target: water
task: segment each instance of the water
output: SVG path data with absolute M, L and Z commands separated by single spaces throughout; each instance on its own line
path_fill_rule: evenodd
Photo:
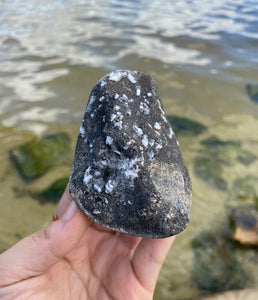
M 114 1 L 46 1 L 34 0 L 27 3 L 19 1 L 1 1 L 0 6 L 0 138 L 1 142 L 0 159 L 0 199 L 1 203 L 0 220 L 0 248 L 5 249 L 25 235 L 47 224 L 55 207 L 51 204 L 41 205 L 27 194 L 28 189 L 46 185 L 62 172 L 69 174 L 69 166 L 58 168 L 32 184 L 26 184 L 19 178 L 8 157 L 8 151 L 13 147 L 31 139 L 34 134 L 41 136 L 53 131 L 67 131 L 70 135 L 74 146 L 85 106 L 92 87 L 101 77 L 111 70 L 124 68 L 135 69 L 151 74 L 157 82 L 164 105 L 167 114 L 190 118 L 199 121 L 209 128 L 204 135 L 190 137 L 180 137 L 179 141 L 193 181 L 193 204 L 191 214 L 191 222 L 187 230 L 179 236 L 168 257 L 160 276 L 155 299 L 190 299 L 198 295 L 198 291 L 191 281 L 191 272 L 194 256 L 190 241 L 202 230 L 222 230 L 227 216 L 224 203 L 228 192 L 218 190 L 196 176 L 193 171 L 193 160 L 201 148 L 200 141 L 213 134 L 224 140 L 235 139 L 241 142 L 246 150 L 258 154 L 258 105 L 250 100 L 246 92 L 246 84 L 257 84 L 258 78 L 258 1 L 231 0 L 203 1 L 156 1 L 138 0 Z M 258 166 L 256 162 L 247 167 L 239 164 L 223 169 L 229 185 L 237 178 L 248 174 L 257 175 Z M 249 259 L 258 258 L 248 250 L 242 258 L 249 273 L 255 272 Z M 257 276 L 250 286 L 258 286 Z

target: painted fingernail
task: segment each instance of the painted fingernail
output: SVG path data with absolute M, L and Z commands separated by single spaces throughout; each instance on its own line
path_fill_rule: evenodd
M 55 213 L 52 218 L 53 220 L 53 222 L 58 220 L 59 219 L 56 213 Z
M 73 217 L 77 210 L 78 209 L 76 203 L 73 201 L 72 201 L 65 212 L 62 218 L 63 218 L 63 222 L 64 220 L 65 222 L 69 220 Z

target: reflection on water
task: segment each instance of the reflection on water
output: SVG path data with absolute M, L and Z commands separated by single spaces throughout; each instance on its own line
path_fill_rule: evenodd
M 187 231 L 178 237 L 160 276 L 156 299 L 190 299 L 199 294 L 191 279 L 194 256 L 190 241 L 205 229 L 213 231 L 224 230 L 227 217 L 225 206 L 228 191 L 220 191 L 194 175 L 193 161 L 202 151 L 201 141 L 213 135 L 222 140 L 235 140 L 240 142 L 243 149 L 254 154 L 258 152 L 257 126 L 258 106 L 247 94 L 247 86 L 257 87 L 258 5 L 257 0 L 196 1 L 181 0 L 171 1 L 160 0 L 94 1 L 45 1 L 35 0 L 27 2 L 13 0 L 0 3 L 0 139 L 1 143 L 0 158 L 0 199 L 1 203 L 0 218 L 0 238 L 0 250 L 6 248 L 23 236 L 45 225 L 54 209 L 53 203 L 42 206 L 28 196 L 27 189 L 47 186 L 61 173 L 69 173 L 69 169 L 57 169 L 29 186 L 19 178 L 8 157 L 8 151 L 13 147 L 30 140 L 34 134 L 41 136 L 49 132 L 65 131 L 72 137 L 74 146 L 77 133 L 87 99 L 91 89 L 102 76 L 111 70 L 124 68 L 135 69 L 151 74 L 157 81 L 167 114 L 191 119 L 200 122 L 209 129 L 199 135 L 179 135 L 179 142 L 193 180 L 193 202 L 191 222 Z M 258 165 L 256 161 L 248 166 L 237 163 L 230 166 L 224 166 L 221 175 L 230 187 L 236 178 L 257 174 Z M 248 250 L 243 257 L 242 252 L 235 253 L 245 262 L 248 272 L 255 273 L 248 260 L 258 260 L 254 252 Z M 252 286 L 258 284 L 257 274 L 253 281 Z M 28 217 L 28 210 L 33 213 Z

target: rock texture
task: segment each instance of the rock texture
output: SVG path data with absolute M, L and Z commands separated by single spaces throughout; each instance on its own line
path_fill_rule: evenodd
M 242 209 L 238 208 L 240 209 L 233 209 L 232 212 L 231 216 L 231 220 L 232 230 L 233 228 L 232 236 L 233 240 L 245 245 L 258 246 L 258 215 L 256 210 L 250 208 L 246 209 Z
M 12 161 L 22 177 L 27 181 L 32 181 L 43 175 L 48 172 L 52 168 L 67 163 L 70 159 L 70 138 L 67 133 L 63 133 L 61 132 L 47 135 L 40 139 L 36 138 L 20 146 L 14 148 L 10 150 L 10 157 Z
M 159 97 L 156 84 L 151 76 L 136 71 L 120 70 L 108 74 L 97 83 L 91 93 L 79 133 L 69 185 L 71 195 L 82 211 L 90 218 L 96 222 L 119 232 L 148 237 L 161 238 L 174 235 L 184 230 L 187 225 L 191 199 L 191 181 L 181 155 L 176 138 L 170 124 L 166 118 Z

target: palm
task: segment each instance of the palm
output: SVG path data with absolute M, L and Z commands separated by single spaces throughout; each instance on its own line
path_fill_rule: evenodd
M 46 284 L 46 292 L 53 289 L 53 285 L 55 285 L 54 289 L 57 293 L 54 299 L 65 299 L 69 295 L 73 295 L 72 299 L 80 299 L 79 295 L 84 299 L 144 299 L 151 299 L 153 289 L 149 290 L 143 283 L 147 279 L 138 277 L 134 270 L 133 261 L 134 250 L 142 238 L 132 237 L 122 234 L 118 236 L 113 231 L 104 229 L 104 228 L 94 224 L 87 232 L 74 250 L 72 251 L 57 264 L 52 267 L 47 274 L 43 275 L 44 284 Z M 62 274 L 62 278 L 60 278 L 59 274 Z
M 26 238 L 15 245 L 0 256 L 0 299 L 45 299 L 49 300 L 56 299 L 95 299 L 106 300 L 110 299 L 117 300 L 152 299 L 155 286 L 159 271 L 174 238 L 170 238 L 161 240 L 137 237 L 125 234 L 118 235 L 113 231 L 105 228 L 95 223 L 92 223 L 78 210 L 69 221 L 62 218 L 52 224 L 47 228 Z M 59 205 L 59 210 L 61 216 L 72 201 L 67 189 Z

